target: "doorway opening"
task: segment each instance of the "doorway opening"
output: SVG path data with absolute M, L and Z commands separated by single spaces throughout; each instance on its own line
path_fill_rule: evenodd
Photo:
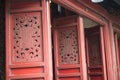
M 52 37 L 53 55 L 53 68 L 54 80 L 82 80 L 82 72 L 81 61 L 82 63 L 81 56 L 81 46 L 80 39 L 81 37 L 79 33 L 79 28 L 77 27 L 82 27 L 78 25 L 79 21 L 78 22 L 78 17 L 80 17 L 83 19 L 83 23 L 79 23 L 82 24 L 83 24 L 84 29 L 84 33 L 85 34 L 81 35 L 85 37 L 85 41 L 83 41 L 85 45 L 85 49 L 86 57 L 87 62 L 83 64 L 87 64 L 87 70 L 88 80 L 104 80 L 104 74 L 105 68 L 103 64 L 103 55 L 105 55 L 104 52 L 103 47 L 104 49 L 104 45 L 102 41 L 103 37 L 102 32 L 101 33 L 102 28 L 99 23 L 96 22 L 90 19 L 83 16 L 82 17 L 79 15 L 55 3 L 51 3 L 51 13 L 52 31 Z
M 102 28 L 99 23 L 93 21 L 87 18 L 84 18 L 84 22 L 85 38 L 85 44 L 86 52 L 87 66 L 88 80 L 105 80 L 104 77 L 104 71 L 103 60 L 103 56 L 101 55 L 105 55 L 104 52 L 105 51 L 101 48 L 104 48 L 104 44 L 102 44 L 102 37 L 101 30 Z

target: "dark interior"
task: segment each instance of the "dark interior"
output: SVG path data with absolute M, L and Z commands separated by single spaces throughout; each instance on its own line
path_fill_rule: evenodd
M 66 9 L 63 7 L 57 4 L 52 2 L 51 5 L 50 9 L 51 7 L 51 16 L 52 22 L 54 18 L 65 17 L 66 16 L 75 15 L 75 13 Z

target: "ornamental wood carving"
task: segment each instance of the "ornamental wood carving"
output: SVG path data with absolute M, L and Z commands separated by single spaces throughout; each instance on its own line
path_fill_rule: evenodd
M 59 43 L 59 52 L 60 50 L 59 54 L 60 64 L 74 64 L 79 63 L 79 59 L 78 58 L 79 54 L 78 47 L 78 40 L 77 33 L 77 29 L 75 26 L 74 28 L 64 29 L 59 30 L 58 32 L 58 36 L 59 40 L 58 39 Z
M 23 13 L 15 14 L 11 17 L 13 17 L 12 35 L 12 53 L 14 56 L 13 61 L 18 62 L 22 62 L 37 61 L 41 61 L 42 59 L 42 39 L 41 39 L 42 37 L 41 28 L 42 30 L 41 25 L 41 17 L 40 13 L 34 12 L 36 13 Z

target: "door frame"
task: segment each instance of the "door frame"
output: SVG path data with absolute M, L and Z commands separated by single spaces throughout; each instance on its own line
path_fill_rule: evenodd
M 85 5 L 86 1 L 82 0 L 83 1 L 76 0 L 78 1 L 72 0 L 51 0 L 54 2 L 74 12 L 78 14 L 79 15 L 84 16 L 98 23 L 102 26 L 101 33 L 102 31 L 102 44 L 104 44 L 104 49 L 105 53 L 104 51 L 105 54 L 102 54 L 103 60 L 103 64 L 105 75 L 104 73 L 105 79 L 106 80 L 116 80 L 115 75 L 114 76 L 115 70 L 113 68 L 114 60 L 110 57 L 112 57 L 112 51 L 110 45 L 111 47 L 111 40 L 109 32 L 110 32 L 109 26 L 113 25 L 109 23 L 112 23 L 108 21 L 109 17 L 110 16 L 105 17 L 106 13 L 105 11 L 104 13 L 105 10 L 102 11 L 101 9 L 101 8 L 98 7 L 100 6 L 96 6 L 94 7 L 92 3 L 91 4 L 89 0 L 88 2 L 88 6 L 86 3 Z M 87 80 L 87 74 L 86 76 L 87 72 L 86 65 L 83 64 L 85 62 L 86 64 L 86 59 L 83 55 L 84 60 L 83 58 L 83 63 L 81 63 L 84 65 L 83 80 Z M 99 10 L 97 11 L 92 10 L 97 8 L 94 8 L 96 7 L 101 10 L 102 12 L 101 13 L 102 14 L 99 14 Z M 80 33 L 82 34 L 81 38 L 84 39 L 83 32 L 84 34 L 84 31 Z M 81 46 L 84 47 L 84 44 Z

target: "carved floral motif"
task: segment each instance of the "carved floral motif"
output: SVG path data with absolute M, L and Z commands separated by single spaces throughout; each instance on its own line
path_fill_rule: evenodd
M 78 56 L 79 58 L 78 44 L 77 29 L 75 28 L 71 28 L 69 29 L 65 29 L 59 30 L 58 36 L 59 38 L 59 49 L 60 53 L 59 51 L 60 64 L 75 64 L 79 62 Z
M 14 61 L 18 62 L 22 62 L 35 61 L 42 60 L 42 46 L 41 42 L 42 42 L 41 36 L 42 38 L 41 31 L 41 22 L 40 24 L 41 19 L 40 21 L 41 17 L 40 14 L 22 13 L 21 14 L 17 14 L 13 16 L 13 19 L 14 23 L 13 21 L 12 34 L 12 39 L 13 37 L 12 44 L 12 48 L 13 46 L 12 52 L 14 56 Z

